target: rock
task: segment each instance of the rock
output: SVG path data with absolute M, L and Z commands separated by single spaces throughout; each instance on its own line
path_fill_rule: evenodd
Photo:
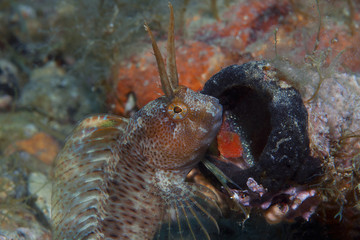
M 32 228 L 28 228 L 20 227 L 13 231 L 0 230 L 0 240 L 40 240 L 38 239 L 45 240 L 51 240 L 51 235 L 49 231 L 47 232 L 43 231 L 39 229 Z
M 15 143 L 16 149 L 16 150 L 20 151 L 24 151 L 37 158 L 43 162 L 50 165 L 56 156 L 59 151 L 59 145 L 55 139 L 49 135 L 43 132 L 39 132 L 39 133 L 34 134 L 31 138 L 23 140 L 18 141 Z
M 0 203 L 4 202 L 9 196 L 14 195 L 15 195 L 15 183 L 8 178 L 6 177 L 0 177 Z
M 47 177 L 43 174 L 38 172 L 35 172 L 30 174 L 28 182 L 28 188 L 30 195 L 31 195 L 36 199 L 35 202 L 36 205 L 46 217 L 49 221 L 50 219 L 51 207 L 51 197 L 52 187 L 51 183 Z
M 13 64 L 8 61 L 4 59 L 0 59 L 0 111 L 9 110 L 14 100 L 17 96 L 19 92 L 18 83 L 17 69 Z
M 33 71 L 30 77 L 30 81 L 24 86 L 22 95 L 19 101 L 19 106 L 29 109 L 34 109 L 50 118 L 57 119 L 58 121 L 69 122 L 73 122 L 79 120 L 91 112 L 92 107 L 89 100 L 85 96 L 85 92 L 78 83 L 76 79 L 65 73 L 63 69 L 57 66 L 53 61 L 44 66 Z
M 314 100 L 306 104 L 309 114 L 309 124 L 310 142 L 313 155 L 317 155 L 320 157 L 325 158 L 332 155 L 331 151 L 333 151 L 336 143 L 341 143 L 341 154 L 335 157 L 337 164 L 344 168 L 351 166 L 351 159 L 359 153 L 360 149 L 360 140 L 358 136 L 360 131 L 360 78 L 355 75 L 344 73 L 338 73 L 324 80 L 317 95 Z M 309 87 L 307 97 L 311 96 L 315 91 Z M 314 81 L 318 81 L 318 78 L 314 77 Z M 346 136 L 354 136 L 347 139 Z

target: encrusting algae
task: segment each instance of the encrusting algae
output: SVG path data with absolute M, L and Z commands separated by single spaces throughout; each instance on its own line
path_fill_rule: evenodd
M 209 146 L 216 136 L 222 122 L 222 107 L 216 98 L 198 93 L 179 85 L 175 57 L 174 34 L 174 20 L 172 7 L 170 4 L 170 20 L 167 50 L 168 55 L 166 68 L 159 50 L 147 23 L 145 27 L 151 38 L 161 80 L 162 89 L 165 95 L 147 104 L 129 119 L 110 115 L 101 115 L 90 117 L 82 121 L 68 140 L 55 161 L 55 166 L 52 202 L 53 239 L 153 239 L 158 231 L 159 239 L 166 234 L 169 239 L 177 230 L 182 238 L 186 238 L 184 230 L 188 231 L 190 236 L 195 239 L 198 233 L 210 239 L 204 220 L 209 221 L 218 229 L 215 218 L 210 213 L 211 206 L 216 208 L 215 198 L 211 191 L 193 183 L 184 182 L 186 175 L 200 160 Z M 167 232 L 160 231 L 161 225 L 167 226 Z M 202 220 L 199 213 L 205 216 Z

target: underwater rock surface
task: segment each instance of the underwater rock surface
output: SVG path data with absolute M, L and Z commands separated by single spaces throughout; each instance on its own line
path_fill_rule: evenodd
M 30 81 L 24 86 L 19 102 L 19 106 L 28 109 L 33 109 L 51 118 L 66 122 L 75 122 L 82 118 L 85 115 L 90 113 L 94 107 L 86 97 L 84 91 L 81 86 L 75 78 L 65 73 L 64 69 L 57 66 L 54 62 L 51 62 L 46 65 L 33 71 L 30 77 Z M 50 90 L 52 94 L 48 94 Z
M 238 185 L 242 188 L 246 188 L 249 177 L 253 178 L 270 191 L 277 191 L 289 187 L 291 182 L 302 183 L 308 181 L 315 173 L 319 173 L 320 162 L 309 156 L 309 141 L 307 129 L 307 111 L 303 103 L 300 93 L 286 82 L 278 71 L 272 67 L 270 62 L 262 61 L 254 61 L 241 65 L 233 65 L 225 68 L 210 78 L 203 88 L 202 93 L 217 97 L 224 108 L 225 121 L 229 121 L 232 129 L 239 135 L 244 149 L 243 160 L 248 168 L 242 169 L 229 162 L 213 160 L 216 166 L 220 169 Z
M 0 111 L 8 110 L 16 97 L 17 94 L 19 90 L 18 82 L 17 69 L 12 63 L 4 59 L 0 59 Z

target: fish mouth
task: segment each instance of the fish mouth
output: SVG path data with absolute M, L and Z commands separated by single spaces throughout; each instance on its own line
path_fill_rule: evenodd
M 223 108 L 219 101 L 220 100 L 216 98 L 211 96 L 207 96 L 208 98 L 207 109 L 207 113 L 212 115 L 214 120 L 214 123 L 221 121 L 222 121 Z
M 212 117 L 211 124 L 211 129 L 210 133 L 212 133 L 210 138 L 214 138 L 220 129 L 223 119 L 223 107 L 220 103 L 219 99 L 216 98 L 211 96 L 208 96 L 207 112 L 209 115 L 210 113 Z
M 218 99 L 216 98 L 213 99 L 214 103 L 213 102 L 215 109 L 214 126 L 212 126 L 216 129 L 217 128 L 219 130 L 222 123 L 223 117 L 223 106 L 220 104 Z

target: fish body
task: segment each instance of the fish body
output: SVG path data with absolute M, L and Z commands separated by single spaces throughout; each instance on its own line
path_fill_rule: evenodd
M 184 181 L 187 174 L 200 159 L 216 135 L 221 123 L 222 109 L 216 99 L 193 91 L 187 88 L 180 88 L 177 94 L 179 98 L 175 97 L 173 101 L 177 102 L 181 98 L 188 108 L 186 119 L 174 120 L 168 114 L 168 100 L 164 97 L 151 102 L 129 119 L 109 115 L 95 116 L 84 120 L 76 129 L 57 158 L 55 167 L 52 215 L 54 227 L 54 239 L 151 239 L 154 235 L 164 216 L 166 208 L 176 198 L 180 198 L 188 189 Z
M 178 85 L 173 41 L 170 37 L 168 51 L 171 61 L 168 65 L 169 76 L 159 62 L 163 60 L 149 29 L 148 30 L 153 42 L 154 51 L 158 61 L 159 70 L 165 95 L 147 104 L 129 119 L 110 115 L 98 115 L 83 120 L 68 139 L 55 162 L 54 179 L 52 198 L 53 239 L 152 239 L 162 223 L 173 220 L 178 220 L 178 229 L 181 233 L 183 228 L 180 222 L 181 216 L 185 216 L 187 226 L 195 238 L 188 216 L 193 216 L 206 236 L 210 238 L 193 209 L 197 206 L 209 219 L 213 219 L 206 209 L 195 198 L 199 197 L 207 202 L 208 198 L 200 188 L 185 182 L 186 175 L 201 159 L 210 144 L 216 136 L 222 121 L 222 107 L 217 99 Z

